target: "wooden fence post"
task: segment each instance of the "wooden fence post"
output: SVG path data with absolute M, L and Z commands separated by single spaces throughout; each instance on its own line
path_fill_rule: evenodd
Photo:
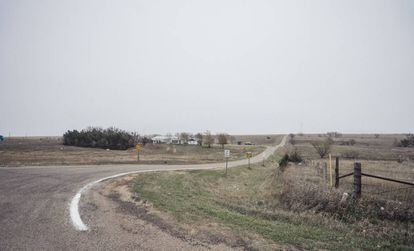
M 357 200 L 358 199 L 361 197 L 361 163 L 354 163 L 354 196 Z
M 335 188 L 338 188 L 339 186 L 339 157 L 336 157 L 335 173 Z
M 323 169 L 323 177 L 325 184 L 323 185 L 327 185 L 328 176 L 327 169 L 327 164 L 328 163 L 324 162 L 322 167 Z

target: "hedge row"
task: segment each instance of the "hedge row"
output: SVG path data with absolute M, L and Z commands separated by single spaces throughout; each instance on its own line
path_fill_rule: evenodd
M 66 145 L 85 147 L 89 147 L 109 149 L 118 150 L 124 150 L 134 146 L 135 138 L 133 134 L 123 130 L 113 127 L 105 129 L 93 127 L 88 128 L 80 131 L 74 130 L 68 130 L 63 136 L 63 144 Z

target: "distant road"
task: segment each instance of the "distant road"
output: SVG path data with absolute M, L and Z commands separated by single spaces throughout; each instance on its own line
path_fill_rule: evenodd
M 69 205 L 72 199 L 83 186 L 100 179 L 122 173 L 137 171 L 143 172 L 148 171 L 155 171 L 209 169 L 224 168 L 224 163 L 216 163 L 212 164 L 182 165 L 111 165 L 63 166 L 0 168 L 0 246 L 2 250 L 19 249 L 39 250 L 64 249 L 101 249 L 116 248 L 117 244 L 104 234 L 91 231 L 82 232 L 75 229 L 70 219 Z M 267 147 L 264 152 L 251 158 L 251 163 L 259 163 L 272 154 L 287 141 L 285 135 L 279 145 Z M 232 167 L 247 165 L 248 161 L 245 159 L 229 162 L 227 166 Z

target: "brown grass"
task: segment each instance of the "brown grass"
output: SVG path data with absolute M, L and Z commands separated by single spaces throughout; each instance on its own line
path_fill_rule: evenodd
M 362 176 L 362 197 L 359 201 L 352 198 L 353 188 L 353 177 L 351 176 L 341 179 L 339 189 L 330 187 L 329 170 L 327 179 L 323 177 L 322 167 L 323 163 L 329 163 L 327 158 L 321 160 L 310 144 L 311 141 L 325 139 L 316 135 L 296 136 L 296 145 L 287 147 L 287 151 L 297 150 L 304 157 L 305 161 L 299 165 L 290 164 L 285 170 L 281 176 L 283 187 L 279 197 L 281 203 L 286 209 L 298 212 L 306 212 L 330 215 L 342 221 L 354 224 L 358 224 L 364 233 L 371 236 L 386 236 L 394 240 L 400 239 L 405 243 L 409 240 L 414 238 L 414 187 L 382 180 Z M 381 135 L 378 139 L 373 135 L 346 135 L 335 139 L 331 152 L 333 156 L 340 156 L 340 175 L 351 173 L 355 162 L 360 162 L 362 166 L 362 172 L 379 176 L 387 177 L 414 183 L 414 162 L 412 161 L 414 154 L 414 148 L 400 148 L 393 145 L 395 138 L 401 139 L 404 135 Z M 354 158 L 342 158 L 344 152 L 352 153 Z M 346 144 L 351 138 L 356 141 L 355 145 Z M 351 195 L 345 200 L 341 200 L 345 193 Z M 397 162 L 401 154 L 403 162 Z M 334 160 L 332 165 L 334 169 Z
M 0 143 L 0 166 L 18 166 L 31 165 L 35 166 L 48 165 L 74 165 L 97 164 L 132 164 L 137 163 L 137 155 L 135 149 L 121 150 L 109 150 L 93 148 L 86 148 L 71 146 L 64 146 L 60 137 L 35 137 L 31 138 L 9 138 L 5 141 Z M 215 145 L 210 148 L 186 145 L 155 145 L 149 144 L 142 148 L 140 155 L 140 163 L 161 164 L 184 164 L 207 163 L 218 162 L 223 161 L 223 150 L 221 146 Z M 226 148 L 231 150 L 231 160 L 244 158 L 247 151 L 257 154 L 264 150 L 264 146 L 245 146 L 227 145 Z

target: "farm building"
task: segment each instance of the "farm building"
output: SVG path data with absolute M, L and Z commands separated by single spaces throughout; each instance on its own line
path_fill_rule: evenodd
M 153 144 L 180 144 L 197 145 L 200 143 L 194 138 L 189 138 L 187 141 L 179 138 L 180 137 L 174 136 L 167 136 L 159 135 L 151 138 Z
M 165 136 L 159 135 L 157 136 L 151 138 L 151 139 L 154 144 L 179 144 L 181 143 L 178 137 L 174 136 Z
M 190 138 L 187 143 L 190 145 L 198 145 L 198 141 L 192 138 Z

